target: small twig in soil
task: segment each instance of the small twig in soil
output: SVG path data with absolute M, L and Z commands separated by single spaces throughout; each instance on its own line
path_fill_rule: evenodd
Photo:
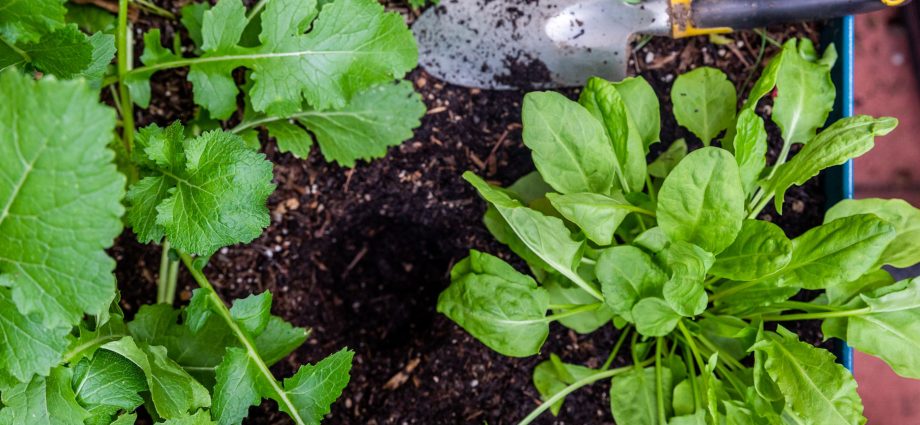
M 346 279 L 350 273 L 363 258 L 368 253 L 368 247 L 365 243 L 359 251 L 348 265 L 341 275 L 341 279 Z
M 348 194 L 349 190 L 349 185 L 352 177 L 354 173 L 354 168 L 350 168 L 352 169 L 349 169 L 345 172 L 346 180 L 343 186 L 343 192 Z

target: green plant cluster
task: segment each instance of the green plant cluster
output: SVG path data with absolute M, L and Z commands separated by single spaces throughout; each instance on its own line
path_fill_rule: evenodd
M 386 12 L 375 0 L 263 0 L 247 11 L 240 0 L 190 4 L 183 8 L 181 19 L 198 50 L 186 54 L 176 38 L 169 49 L 162 46 L 158 29 L 147 32 L 140 66 L 134 65 L 128 6 L 176 20 L 172 13 L 143 0 L 121 0 L 117 17 L 89 6 L 64 5 L 64 0 L 0 1 L 0 109 L 0 403 L 0 424 L 133 424 L 141 405 L 156 423 L 183 425 L 241 423 L 251 407 L 270 399 L 297 424 L 318 424 L 348 383 L 353 353 L 346 348 L 314 364 L 304 364 L 291 376 L 280 380 L 268 369 L 306 342 L 309 332 L 271 314 L 272 294 L 267 291 L 225 304 L 202 271 L 210 255 L 220 248 L 256 239 L 270 222 L 266 201 L 275 188 L 271 162 L 259 151 L 258 129 L 265 129 L 283 151 L 306 158 L 315 140 L 325 158 L 347 166 L 385 154 L 386 148 L 409 138 L 426 108 L 408 82 L 393 83 L 416 65 L 416 44 L 400 15 Z M 140 241 L 162 245 L 157 304 L 141 306 L 129 321 L 120 309 L 118 288 L 137 283 L 115 281 L 115 260 L 106 252 L 127 225 Z M 135 129 L 134 105 L 148 106 L 153 96 L 148 79 L 157 71 L 186 66 L 198 108 L 195 121 Z M 173 308 L 179 269 L 183 266 L 199 285 L 185 307 Z M 111 92 L 115 108 L 99 103 L 102 92 Z M 245 68 L 245 83 L 238 85 L 231 73 Z M 224 131 L 229 118 L 239 125 Z
M 790 40 L 765 69 L 740 109 L 734 87 L 720 70 L 703 67 L 677 77 L 670 94 L 676 119 L 706 145 L 689 153 L 684 139 L 676 141 L 652 163 L 645 162 L 651 145 L 659 141 L 659 105 L 652 87 L 640 77 L 614 82 L 591 78 L 576 102 L 554 92 L 528 93 L 523 104 L 523 136 L 537 170 L 507 188 L 496 187 L 468 171 L 464 176 L 489 204 L 484 220 L 492 234 L 526 262 L 532 275 L 523 274 L 498 257 L 474 250 L 451 270 L 451 285 L 440 295 L 437 308 L 482 342 L 503 355 L 518 357 L 539 354 L 554 321 L 579 333 L 590 333 L 609 325 L 620 330 L 606 363 L 596 369 L 569 363 L 554 354 L 535 368 L 532 380 L 545 402 L 520 422 L 526 425 L 547 409 L 558 415 L 567 394 L 597 381 L 609 381 L 611 414 L 619 424 L 865 424 L 855 380 L 830 352 L 805 343 L 781 325 L 782 321 L 823 320 L 824 338 L 839 337 L 861 351 L 881 357 L 900 375 L 920 378 L 920 366 L 915 348 L 920 341 L 920 279 L 895 282 L 882 265 L 902 267 L 920 262 L 920 211 L 900 200 L 843 200 L 828 211 L 823 224 L 790 240 L 779 226 L 757 218 L 771 199 L 780 212 L 786 190 L 870 150 L 876 137 L 889 133 L 897 124 L 895 119 L 858 116 L 840 119 L 821 130 L 834 104 L 835 90 L 829 74 L 836 56 L 832 47 L 820 56 L 809 40 Z M 773 92 L 771 120 L 779 127 L 784 145 L 777 160 L 768 167 L 766 122 L 754 110 L 761 98 Z M 611 369 L 615 357 L 632 358 L 631 365 Z M 789 155 L 793 145 L 801 145 L 796 156 Z M 802 290 L 825 290 L 819 296 Z

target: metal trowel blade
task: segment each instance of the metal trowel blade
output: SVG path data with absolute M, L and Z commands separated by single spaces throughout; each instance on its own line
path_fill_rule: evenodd
M 420 63 L 432 76 L 454 84 L 485 89 L 547 88 L 583 85 L 590 76 L 597 76 L 616 81 L 626 77 L 630 36 L 636 33 L 667 35 L 668 31 L 667 5 L 665 1 L 650 0 L 636 5 L 628 4 L 620 0 L 442 0 L 440 6 L 430 8 L 413 24 L 413 31 L 419 43 Z

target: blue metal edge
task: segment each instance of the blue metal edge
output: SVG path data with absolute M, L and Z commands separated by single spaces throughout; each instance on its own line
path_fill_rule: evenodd
M 852 116 L 854 112 L 854 78 L 853 74 L 854 58 L 854 16 L 847 16 L 830 22 L 825 27 L 821 37 L 822 45 L 826 46 L 830 43 L 834 43 L 839 57 L 832 71 L 832 78 L 835 84 L 837 91 L 834 108 L 829 116 L 828 123 L 833 122 L 841 118 Z M 843 199 L 852 199 L 854 195 L 853 180 L 853 164 L 852 160 L 844 164 L 830 169 L 823 173 L 823 182 L 825 190 L 827 208 Z M 833 342 L 833 350 L 839 362 L 849 370 L 853 372 L 853 350 L 844 341 L 836 339 Z

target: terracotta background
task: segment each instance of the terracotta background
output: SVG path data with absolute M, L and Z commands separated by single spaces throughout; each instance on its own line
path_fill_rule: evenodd
M 877 140 L 876 147 L 869 153 L 855 161 L 855 186 L 857 198 L 881 197 L 886 198 L 902 198 L 920 208 L 920 93 L 904 11 L 891 10 L 856 17 L 855 78 L 856 113 L 861 114 L 894 116 L 900 120 L 899 127 L 887 136 Z M 869 425 L 899 425 L 920 424 L 920 381 L 904 379 L 895 375 L 887 365 L 873 357 L 855 353 L 855 373 L 865 406 L 865 412 Z M 920 275 L 920 269 L 901 271 L 899 278 Z

